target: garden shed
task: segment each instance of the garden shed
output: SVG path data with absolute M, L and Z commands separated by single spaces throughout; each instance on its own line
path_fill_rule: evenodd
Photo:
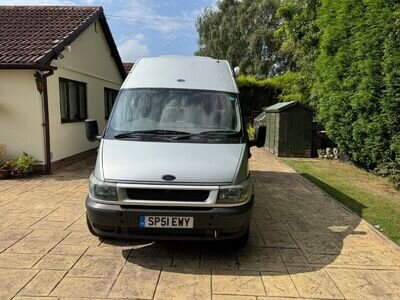
M 313 112 L 312 108 L 299 102 L 292 101 L 290 102 L 281 102 L 265 108 L 261 114 L 255 118 L 255 125 L 264 125 L 267 127 L 267 131 L 265 147 L 274 154 L 279 157 L 311 157 L 312 143 L 312 134 Z

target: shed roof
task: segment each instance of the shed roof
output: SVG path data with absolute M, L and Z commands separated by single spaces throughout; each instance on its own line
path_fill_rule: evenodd
M 264 112 L 279 112 L 284 111 L 294 106 L 300 106 L 308 110 L 312 111 L 314 110 L 310 107 L 302 103 L 295 101 L 291 101 L 289 102 L 280 102 L 268 107 L 264 108 Z
M 68 45 L 72 42 L 87 28 L 98 19 L 106 38 L 113 57 L 123 78 L 125 78 L 126 74 L 116 46 L 104 15 L 102 7 L 86 6 L 0 6 L 0 68 L 42 68 L 49 67 L 52 60 L 58 56 L 64 49 Z
M 263 112 L 261 113 L 257 116 L 254 118 L 254 121 L 258 122 L 263 121 L 267 114 L 265 113 L 267 112 Z

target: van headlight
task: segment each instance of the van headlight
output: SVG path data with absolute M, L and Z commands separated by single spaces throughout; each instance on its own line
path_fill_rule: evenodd
M 248 179 L 236 186 L 224 187 L 220 187 L 218 194 L 217 202 L 215 203 L 220 204 L 238 204 L 244 202 L 245 202 L 249 199 L 252 188 L 251 182 L 250 179 Z
M 116 201 L 118 200 L 117 193 L 116 184 L 112 183 L 105 182 L 98 179 L 92 174 L 90 177 L 89 182 L 89 192 L 91 197 L 101 200 Z

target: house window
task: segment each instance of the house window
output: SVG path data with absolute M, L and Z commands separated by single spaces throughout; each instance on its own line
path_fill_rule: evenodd
M 119 91 L 107 88 L 104 88 L 104 92 L 105 110 L 105 119 L 108 119 L 110 115 L 111 111 Z
M 87 117 L 87 100 L 86 83 L 61 78 L 59 79 L 60 89 L 60 99 L 61 121 L 62 123 L 73 122 L 79 122 L 84 121 Z

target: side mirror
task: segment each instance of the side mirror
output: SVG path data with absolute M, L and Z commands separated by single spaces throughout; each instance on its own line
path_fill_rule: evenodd
M 238 67 L 235 67 L 233 71 L 234 71 L 234 76 L 237 77 L 240 75 L 240 67 L 236 66 Z
M 89 119 L 85 120 L 85 128 L 86 136 L 89 141 L 94 142 L 99 140 L 102 138 L 99 136 L 98 125 L 97 120 L 92 119 Z
M 266 133 L 266 126 L 256 126 L 255 129 L 254 139 L 250 141 L 250 147 L 251 147 L 255 146 L 259 148 L 264 146 L 265 145 Z

